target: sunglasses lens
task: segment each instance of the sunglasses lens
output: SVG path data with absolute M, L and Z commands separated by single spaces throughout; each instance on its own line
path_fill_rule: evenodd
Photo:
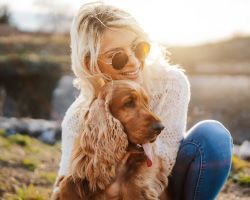
M 127 64 L 128 60 L 128 55 L 124 52 L 120 52 L 116 53 L 113 57 L 112 62 L 113 69 L 114 68 L 118 70 L 121 69 Z
M 140 60 L 144 60 L 148 54 L 150 50 L 150 45 L 146 42 L 141 42 L 136 46 L 135 51 L 135 53 L 136 57 Z
M 123 52 L 118 52 L 113 56 L 112 61 L 112 65 L 114 69 L 119 70 L 123 68 L 127 63 L 129 58 L 128 57 L 127 53 Z M 150 45 L 146 42 L 141 42 L 136 45 L 134 52 L 136 56 L 139 60 L 144 60 L 148 54 L 150 49 Z

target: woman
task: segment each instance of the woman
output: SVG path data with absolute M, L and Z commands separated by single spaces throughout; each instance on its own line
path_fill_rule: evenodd
M 105 82 L 121 79 L 127 79 L 132 80 L 140 84 L 147 91 L 150 98 L 150 104 L 151 108 L 161 119 L 165 128 L 159 136 L 157 140 L 157 154 L 167 161 L 169 170 L 173 172 L 169 175 L 170 184 L 168 188 L 174 199 L 214 199 L 223 185 L 228 175 L 231 163 L 232 145 L 231 136 L 225 127 L 219 122 L 210 120 L 200 122 L 196 125 L 184 135 L 186 128 L 187 112 L 190 95 L 189 83 L 185 75 L 182 70 L 174 66 L 170 66 L 164 59 L 157 58 L 154 62 L 148 63 L 150 60 L 150 48 L 149 39 L 132 16 L 126 12 L 117 8 L 100 3 L 86 4 L 80 8 L 73 21 L 71 31 L 72 69 L 76 77 L 75 84 L 81 91 L 80 95 L 68 109 L 62 124 L 62 154 L 59 173 L 59 178 L 67 173 L 69 167 L 70 157 L 74 139 L 84 128 L 81 124 L 91 102 L 96 96 L 98 92 Z

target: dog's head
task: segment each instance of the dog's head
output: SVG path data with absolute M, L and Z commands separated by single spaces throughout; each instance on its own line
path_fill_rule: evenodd
M 155 114 L 150 111 L 149 106 L 149 100 L 147 95 L 143 88 L 137 84 L 131 81 L 119 80 L 121 81 L 117 81 L 111 82 L 105 85 L 103 89 L 100 93 L 98 98 L 102 99 L 108 104 L 110 112 L 112 116 L 119 120 L 123 126 L 124 130 L 128 137 L 130 143 L 142 145 L 142 144 L 154 142 L 164 127 L 161 123 L 160 119 Z
M 113 117 L 119 120 L 123 127 L 124 131 L 127 135 L 129 144 L 130 144 L 130 149 L 140 149 L 141 152 L 143 149 L 147 157 L 147 165 L 150 166 L 152 165 L 153 155 L 152 157 L 153 151 L 152 146 L 150 143 L 154 142 L 159 134 L 160 134 L 164 127 L 159 118 L 155 114 L 150 111 L 149 106 L 149 100 L 147 95 L 143 88 L 139 85 L 134 82 L 130 81 L 121 80 L 117 81 L 111 82 L 105 85 L 103 89 L 100 93 L 98 97 L 99 99 L 103 99 L 108 107 L 108 109 Z

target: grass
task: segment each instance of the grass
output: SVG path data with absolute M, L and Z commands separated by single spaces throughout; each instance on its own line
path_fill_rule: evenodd
M 250 162 L 248 162 L 239 158 L 238 156 L 234 155 L 233 154 L 232 161 L 232 165 L 233 169 L 236 173 L 241 171 L 247 168 L 250 168 Z
M 1 148 L 10 149 L 11 148 L 12 142 L 8 139 L 3 139 L 1 140 L 0 141 L 0 148 L 3 147 Z M 4 138 L 6 137 L 1 137 Z M 2 136 L 4 136 L 3 134 Z
M 45 144 L 34 138 L 27 136 L 19 134 L 14 135 L 7 137 L 5 136 L 4 131 L 0 130 L 0 150 L 1 154 L 0 159 L 1 164 L 0 173 L 0 200 L 47 200 L 51 194 L 52 188 L 57 175 L 58 167 L 60 156 L 60 150 L 57 145 L 53 146 Z M 9 144 L 7 149 L 5 144 Z
M 239 183 L 245 185 L 249 185 L 250 187 L 250 176 L 239 176 L 238 181 Z
M 70 68 L 68 67 L 70 64 L 70 57 L 69 36 L 65 35 L 48 36 L 44 36 L 14 35 L 16 36 L 0 37 L 0 65 L 7 65 L 7 67 L 15 69 L 16 67 L 20 68 L 20 63 L 22 67 L 28 66 L 27 69 L 30 70 L 34 68 L 45 68 L 46 66 L 59 68 L 63 70 L 67 70 L 67 72 L 70 72 Z M 58 72 L 56 70 L 54 73 Z
M 6 190 L 4 189 L 6 189 L 4 184 L 0 183 L 0 193 L 4 191 Z
M 37 36 L 33 37 L 28 35 L 13 35 L 15 36 L 0 37 L 0 43 L 3 44 L 8 44 L 16 45 L 21 44 L 28 45 L 32 44 L 33 45 L 40 45 L 44 46 L 46 44 L 50 44 L 50 43 L 59 45 L 60 44 L 68 44 L 69 42 L 69 36 L 62 35 L 58 35 L 52 36 L 54 35 L 48 36 Z
M 21 146 L 30 146 L 32 142 L 31 138 L 29 136 L 18 134 L 14 134 L 16 135 L 12 135 L 8 137 L 9 139 L 12 143 L 15 143 Z
M 34 199 L 38 200 L 42 200 L 47 199 L 47 195 L 41 194 L 41 191 L 40 191 L 35 187 L 31 184 L 27 187 L 25 187 L 17 189 L 17 193 L 18 197 L 19 197 L 24 200 Z
M 39 189 L 32 184 L 29 184 L 31 185 L 20 187 L 21 188 L 16 188 L 16 193 L 14 194 L 9 194 L 6 196 L 6 200 L 45 200 L 49 199 L 49 196 L 47 192 L 46 194 L 46 191 Z
M 238 183 L 242 185 L 250 186 L 250 176 L 243 174 L 238 174 L 240 175 L 236 175 L 234 178 L 234 180 Z
M 54 184 L 55 181 L 57 176 L 57 173 L 53 172 L 43 172 L 45 173 L 41 173 L 39 177 L 39 178 L 44 180 L 48 182 L 49 183 Z
M 5 131 L 2 129 L 0 129 L 0 136 L 4 136 L 5 135 Z
M 38 53 L 30 52 L 26 51 L 28 52 L 18 53 L 20 54 L 14 53 L 7 54 L 3 55 L 0 55 L 0 62 L 5 63 L 3 62 L 7 63 L 12 61 L 15 60 L 23 63 L 27 60 L 33 63 L 40 63 L 44 62 L 51 63 L 68 63 L 69 59 L 69 56 L 59 55 L 61 56 L 51 55 L 46 55 L 48 54 L 43 55 L 42 53 Z
M 24 167 L 26 167 L 29 171 L 33 171 L 38 167 L 39 163 L 38 161 L 33 159 L 28 158 L 24 158 L 26 159 L 23 159 L 22 163 Z
M 233 155 L 232 162 L 232 170 L 230 176 L 230 180 L 231 178 L 234 182 L 244 186 L 250 186 L 250 162 L 246 161 L 241 159 L 235 155 Z

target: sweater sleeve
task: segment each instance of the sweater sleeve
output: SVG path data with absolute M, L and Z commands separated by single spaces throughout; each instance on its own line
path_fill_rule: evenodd
M 75 138 L 81 131 L 81 122 L 84 116 L 84 111 L 82 107 L 84 99 L 82 99 L 84 98 L 79 96 L 71 105 L 68 109 L 66 113 L 62 122 L 62 134 L 61 151 L 62 151 L 60 164 L 59 169 L 58 176 L 62 176 L 66 174 L 68 172 L 69 168 L 70 161 L 71 155 L 72 150 L 75 139 Z
M 160 118 L 165 128 L 164 129 L 157 139 L 156 143 L 157 145 L 157 154 L 167 162 L 168 171 L 170 173 L 175 163 L 176 158 L 180 143 L 186 130 L 186 125 L 188 106 L 190 99 L 190 89 L 189 82 L 185 74 L 179 69 L 173 69 L 165 72 L 166 74 L 159 84 L 157 88 L 162 87 L 163 92 L 158 89 L 159 92 L 154 94 L 153 97 L 152 109 Z

